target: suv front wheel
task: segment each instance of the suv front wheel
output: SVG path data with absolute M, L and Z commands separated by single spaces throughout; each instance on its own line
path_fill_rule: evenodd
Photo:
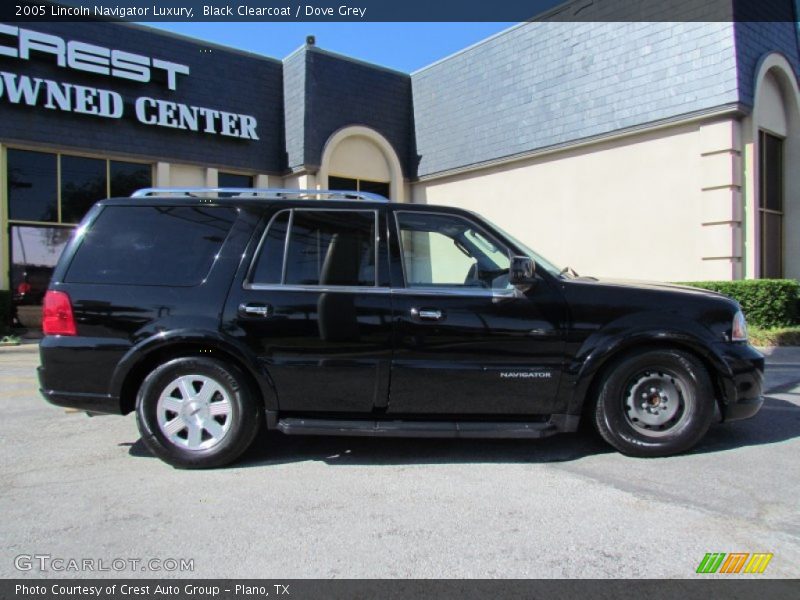
M 692 447 L 705 435 L 713 419 L 715 402 L 713 388 L 707 371 L 697 359 L 681 350 L 659 349 L 626 356 L 615 363 L 608 369 L 601 383 L 594 413 L 594 424 L 604 440 L 624 454 L 642 457 L 667 456 L 685 451 Z
M 206 468 L 223 466 L 237 459 L 250 445 L 260 429 L 263 419 L 262 409 L 245 382 L 244 374 L 233 365 L 214 359 L 202 357 L 184 357 L 172 360 L 156 368 L 145 378 L 137 398 L 137 423 L 144 442 L 153 454 L 175 467 L 186 468 Z

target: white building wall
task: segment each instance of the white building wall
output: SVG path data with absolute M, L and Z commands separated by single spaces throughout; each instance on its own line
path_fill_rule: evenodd
M 532 158 L 500 166 L 411 184 L 413 202 L 458 206 L 477 211 L 560 266 L 569 265 L 583 275 L 675 281 L 741 278 L 741 162 L 737 120 L 725 119 L 710 123 L 690 123 Z

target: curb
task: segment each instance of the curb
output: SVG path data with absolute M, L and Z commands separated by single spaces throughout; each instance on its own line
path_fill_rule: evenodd
M 769 359 L 780 359 L 800 361 L 800 346 L 773 346 L 771 347 L 758 347 L 757 349 Z
M 39 348 L 39 344 L 36 342 L 24 342 L 19 345 L 13 346 L 0 346 L 0 354 L 7 353 L 38 353 Z

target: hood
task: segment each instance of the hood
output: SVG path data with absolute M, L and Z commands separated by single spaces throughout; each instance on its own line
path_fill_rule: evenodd
M 643 290 L 681 292 L 693 295 L 714 298 L 729 298 L 723 294 L 700 288 L 685 285 L 670 283 L 639 280 L 630 280 L 624 279 L 583 277 L 579 277 L 573 281 L 588 281 L 607 286 Z

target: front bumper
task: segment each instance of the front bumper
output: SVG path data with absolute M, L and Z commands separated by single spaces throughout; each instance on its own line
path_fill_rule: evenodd
M 763 404 L 763 392 L 765 360 L 763 355 L 747 343 L 725 343 L 718 346 L 719 355 L 723 358 L 729 372 L 722 378 L 723 396 L 720 403 L 722 418 L 725 422 L 749 418 L 755 415 Z

